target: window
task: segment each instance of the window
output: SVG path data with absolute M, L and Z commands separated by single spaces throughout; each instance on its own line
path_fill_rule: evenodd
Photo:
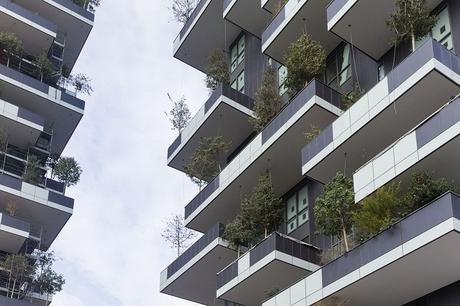
M 452 38 L 451 27 L 449 17 L 449 12 L 447 7 L 443 8 L 437 15 L 439 19 L 435 26 L 433 28 L 431 34 L 424 38 L 417 40 L 416 44 L 416 48 L 420 47 L 430 36 L 451 51 L 453 48 L 453 42 Z
M 278 87 L 279 95 L 282 96 L 287 91 L 287 87 L 285 85 L 286 80 L 288 72 L 286 67 L 282 65 L 278 68 Z
M 244 69 L 238 76 L 231 84 L 231 88 L 232 88 L 241 92 L 244 93 L 245 82 L 245 78 Z
M 234 72 L 239 65 L 240 64 L 244 61 L 245 55 L 245 37 L 243 34 L 239 40 L 231 49 L 231 65 L 230 72 Z
M 330 58 L 326 68 L 326 80 L 329 86 L 333 88 L 337 89 L 343 85 L 349 80 L 351 79 L 351 52 L 350 45 L 346 44 L 338 49 Z
M 309 220 L 308 201 L 308 190 L 307 186 L 305 186 L 293 195 L 287 200 L 286 210 L 287 223 L 286 221 L 287 227 L 287 233 L 290 234 L 299 227 L 304 224 Z

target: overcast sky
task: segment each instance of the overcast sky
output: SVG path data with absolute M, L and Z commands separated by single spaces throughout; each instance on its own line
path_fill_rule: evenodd
M 185 205 L 197 192 L 197 188 L 191 184 L 183 174 L 166 166 L 166 153 L 176 134 L 170 127 L 164 113 L 171 107 L 165 93 L 170 92 L 173 97 L 186 96 L 193 113 L 203 104 L 208 94 L 203 81 L 204 75 L 171 57 L 173 41 L 181 27 L 171 19 L 168 0 L 103 0 L 103 5 L 98 9 L 94 28 L 74 70 L 90 75 L 95 92 L 86 101 L 85 115 L 63 154 L 76 157 L 84 170 L 81 182 L 69 191 L 69 195 L 75 198 L 74 214 L 51 247 L 61 259 L 55 268 L 67 278 L 64 290 L 55 297 L 53 306 L 108 305 L 125 305 L 134 306 L 151 305 L 168 306 L 197 305 L 159 293 L 159 282 L 160 272 L 175 259 L 175 252 L 162 241 L 160 234 L 164 221 L 176 213 L 183 214 Z

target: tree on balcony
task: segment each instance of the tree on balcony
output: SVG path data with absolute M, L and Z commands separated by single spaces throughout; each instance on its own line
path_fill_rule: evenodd
M 348 109 L 356 103 L 365 93 L 365 92 L 360 86 L 358 83 L 355 83 L 352 89 L 347 95 L 343 96 L 342 100 L 342 104 L 344 109 Z
M 432 29 L 438 20 L 437 16 L 431 14 L 427 6 L 425 0 L 397 0 L 395 10 L 387 21 L 387 25 L 394 33 L 396 37 L 396 44 L 407 41 L 411 41 L 412 53 L 416 48 L 416 42 L 421 39 L 430 34 Z
M 177 130 L 180 135 L 182 130 L 186 127 L 191 118 L 191 113 L 189 109 L 184 96 L 178 100 L 174 100 L 169 93 L 167 95 L 171 103 L 173 103 L 173 106 L 169 113 L 165 113 L 168 119 L 172 125 L 172 130 Z
M 332 179 L 330 182 L 325 185 L 323 192 L 317 199 L 314 209 L 316 224 L 318 231 L 322 234 L 332 236 L 342 236 L 345 244 L 345 248 L 348 253 L 349 247 L 348 235 L 351 231 L 353 224 L 353 213 L 356 211 L 357 207 L 354 201 L 354 197 L 353 184 L 352 180 L 340 172 L 338 172 Z
M 189 20 L 196 6 L 196 0 L 172 0 L 172 4 L 171 9 L 174 19 L 178 22 L 184 24 Z
M 7 290 L 7 297 L 19 299 L 21 296 L 22 289 L 21 291 L 20 289 L 26 281 L 30 280 L 34 272 L 34 268 L 30 265 L 28 259 L 24 255 L 16 254 L 8 254 L 2 264 L 2 268 L 8 273 Z
M 74 87 L 76 94 L 80 93 L 80 92 L 89 96 L 91 95 L 94 90 L 93 89 L 91 83 L 91 79 L 86 75 L 82 73 L 79 73 L 75 75 L 70 75 L 69 80 L 71 85 Z
M 82 7 L 91 11 L 93 11 L 97 8 L 95 7 L 99 7 L 101 3 L 101 0 L 72 0 L 73 2 L 81 7 Z
M 42 53 L 37 57 L 35 58 L 34 63 L 36 67 L 39 74 L 40 81 L 45 82 L 50 78 L 55 71 L 54 72 L 53 66 L 47 55 L 47 53 Z
M 177 250 L 177 256 L 179 257 L 182 251 L 188 247 L 188 241 L 196 236 L 193 231 L 185 227 L 184 220 L 181 215 L 174 215 L 172 219 L 167 222 L 163 231 L 161 234 L 162 238 L 168 243 L 169 243 L 171 247 Z
M 260 132 L 279 112 L 282 109 L 283 103 L 278 93 L 278 89 L 276 85 L 276 71 L 272 68 L 268 68 L 264 73 L 261 86 L 258 90 L 256 94 L 255 104 L 254 108 L 255 118 L 250 118 L 250 121 L 257 132 Z
M 22 54 L 23 50 L 23 44 L 21 40 L 13 33 L 4 32 L 0 32 L 0 47 L 6 54 L 7 58 L 7 62 L 6 66 L 9 66 L 10 58 L 10 57 L 14 55 L 19 56 Z
M 223 154 L 229 150 L 231 142 L 222 136 L 217 136 L 213 137 L 208 137 L 202 138 L 193 154 L 192 155 L 189 164 L 185 166 L 186 173 L 195 184 L 197 184 L 200 190 L 205 184 L 210 182 L 213 178 L 217 176 L 221 170 L 220 162 L 222 153 Z
M 46 295 L 45 305 L 47 305 L 49 297 L 61 291 L 65 282 L 63 275 L 59 274 L 54 271 L 53 266 L 56 260 L 54 252 L 38 252 L 38 258 L 35 269 L 35 273 L 32 282 L 32 286 L 35 291 L 42 295 Z
M 72 157 L 60 157 L 57 161 L 52 171 L 52 176 L 57 178 L 58 181 L 62 183 L 67 187 L 75 185 L 79 182 L 81 174 L 82 174 L 82 170 L 77 161 Z
M 250 246 L 253 242 L 256 235 L 255 230 L 248 221 L 246 217 L 244 219 L 243 214 L 239 213 L 233 221 L 229 222 L 225 227 L 223 238 L 228 241 L 231 247 L 238 250 L 237 251 L 238 258 L 241 254 L 241 246 Z M 247 208 L 248 202 L 243 202 L 241 206 L 242 211 Z
M 295 96 L 299 92 L 314 78 L 319 76 L 324 70 L 326 66 L 326 56 L 324 48 L 307 34 L 302 34 L 299 38 L 290 45 L 285 56 L 285 62 L 288 72 L 285 83 L 288 89 L 288 93 L 291 98 Z
M 40 161 L 38 159 L 35 155 L 29 154 L 27 160 L 25 167 L 24 173 L 23 173 L 22 177 L 24 181 L 31 184 L 36 185 L 40 183 L 42 178 L 42 173 Z
M 205 80 L 207 88 L 212 91 L 216 89 L 220 84 L 228 85 L 230 82 L 230 75 L 226 55 L 224 52 L 217 50 L 210 55 L 208 59 L 208 63 L 206 69 L 206 78 Z

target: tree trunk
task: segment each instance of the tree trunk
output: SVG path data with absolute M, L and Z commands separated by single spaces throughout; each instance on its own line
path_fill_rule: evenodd
M 342 227 L 343 238 L 344 240 L 345 248 L 346 252 L 349 252 L 349 248 L 348 241 L 347 233 L 345 227 Z
M 268 234 L 268 230 L 265 226 L 264 232 L 265 230 L 265 238 L 267 238 Z
M 411 35 L 412 51 L 413 53 L 416 49 L 416 38 L 414 33 L 412 30 Z
M 11 294 L 11 298 L 14 298 L 14 294 L 16 285 L 16 279 L 14 279 L 13 284 L 13 286 Z
M 238 243 L 237 252 L 237 258 L 239 258 L 241 254 L 241 249 L 239 244 Z

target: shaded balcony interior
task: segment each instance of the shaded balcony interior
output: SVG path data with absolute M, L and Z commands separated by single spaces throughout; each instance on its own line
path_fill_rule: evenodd
M 30 228 L 30 224 L 24 221 L 18 219 L 5 213 L 0 213 L 0 250 L 11 253 L 18 253 L 22 248 L 27 238 L 29 238 Z
M 185 208 L 185 214 L 187 226 L 198 231 L 203 232 L 216 222 L 226 224 L 235 217 L 239 209 L 242 197 L 250 192 L 255 185 L 259 176 L 269 170 L 272 175 L 272 182 L 277 193 L 282 195 L 303 179 L 299 170 L 301 166 L 300 151 L 305 142 L 305 134 L 315 126 L 322 129 L 335 120 L 341 112 L 340 108 L 342 99 L 340 94 L 318 81 L 313 80 L 288 104 L 277 115 L 221 172 L 218 176 L 205 187 Z
M 339 170 L 350 176 L 361 166 L 419 123 L 460 92 L 460 61 L 456 55 L 434 40 L 429 40 L 408 57 L 326 129 L 322 132 L 302 150 L 302 173 L 322 183 L 327 183 Z
M 268 23 L 273 16 L 269 11 L 261 7 L 261 3 L 257 0 L 224 0 L 224 18 L 231 22 L 260 39 L 265 28 Z

